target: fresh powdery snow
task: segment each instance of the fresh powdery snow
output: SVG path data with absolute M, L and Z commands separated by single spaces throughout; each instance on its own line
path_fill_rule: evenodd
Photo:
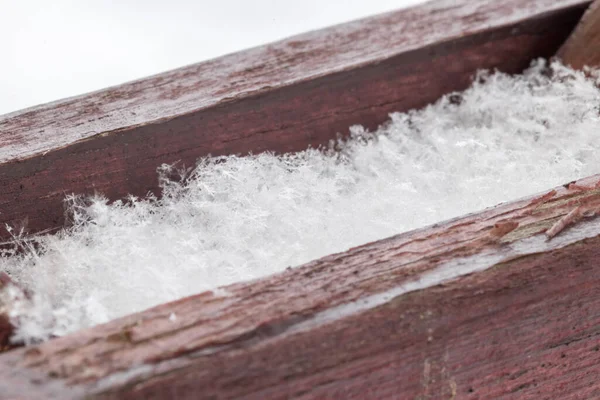
M 467 91 L 450 95 L 421 110 L 392 114 L 389 122 L 373 133 L 354 126 L 349 139 L 326 150 L 312 150 L 280 156 L 269 154 L 201 159 L 194 171 L 187 171 L 180 182 L 168 179 L 177 169 L 162 167 L 163 198 L 131 199 L 110 204 L 103 198 L 70 198 L 74 225 L 57 235 L 37 237 L 35 247 L 27 240 L 21 242 L 29 251 L 0 256 L 0 268 L 33 293 L 33 300 L 18 302 L 13 316 L 19 327 L 15 340 L 36 341 L 96 324 L 162 303 L 231 283 L 261 277 L 335 252 L 542 191 L 575 179 L 600 172 L 600 92 L 594 72 L 588 77 L 557 64 L 549 66 L 540 60 L 522 75 L 512 76 L 500 73 L 481 73 Z

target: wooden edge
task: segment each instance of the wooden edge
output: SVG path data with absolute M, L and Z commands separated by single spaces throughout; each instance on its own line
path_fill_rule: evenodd
M 577 69 L 582 69 L 585 67 L 600 67 L 600 1 L 596 0 L 590 6 L 573 32 L 565 43 L 560 49 L 557 55 L 565 64 Z
M 58 229 L 64 225 L 63 201 L 66 195 L 102 193 L 112 200 L 131 194 L 139 196 L 159 192 L 156 168 L 164 163 L 194 166 L 199 156 L 257 153 L 264 151 L 286 152 L 324 145 L 356 123 L 372 129 L 386 120 L 390 112 L 421 107 L 436 100 L 443 94 L 467 88 L 478 69 L 498 69 L 511 73 L 521 72 L 534 58 L 552 56 L 570 33 L 589 3 L 585 0 L 509 0 L 503 1 L 441 0 L 303 35 L 94 93 L 6 115 L 0 119 L 0 242 L 11 239 L 4 224 L 26 226 L 31 233 Z
M 529 399 L 552 398 L 596 398 L 600 393 L 600 269 L 600 218 L 600 175 L 529 198 L 335 254 L 267 278 L 193 296 L 35 346 L 14 350 L 0 356 L 0 382 L 35 398 L 117 398 L 121 399 L 176 398 L 262 399 L 269 398 L 411 398 L 510 398 Z M 581 218 L 565 222 L 574 211 L 579 209 Z

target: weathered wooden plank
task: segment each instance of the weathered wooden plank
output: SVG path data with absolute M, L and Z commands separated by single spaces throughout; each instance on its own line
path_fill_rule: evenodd
M 294 151 L 324 144 L 357 122 L 372 128 L 386 119 L 389 112 L 424 106 L 445 93 L 466 88 L 474 72 L 481 68 L 496 68 L 509 72 L 520 72 L 533 58 L 553 55 L 576 24 L 589 2 L 585 0 L 513 0 L 501 1 L 443 0 L 314 32 L 87 95 L 60 101 L 0 117 L 0 226 L 27 222 L 31 232 L 61 227 L 65 220 L 62 205 L 65 194 L 102 192 L 112 200 L 129 194 L 142 195 L 158 189 L 157 165 L 179 161 L 190 167 L 201 156 L 266 151 Z M 9 238 L 7 232 L 0 228 L 0 240 Z
M 566 64 L 577 69 L 581 69 L 585 66 L 594 67 L 600 67 L 600 1 L 596 0 L 585 13 L 577 27 L 559 51 L 557 55 Z
M 0 355 L 0 382 L 38 397 L 79 398 L 241 398 L 253 399 L 280 398 L 386 398 L 537 399 L 594 398 L 600 396 L 600 263 L 600 220 L 593 214 L 600 210 L 599 176 L 536 198 L 520 200 L 465 217 L 355 248 L 258 281 L 227 286 L 218 294 L 206 292 L 36 346 L 16 350 Z M 586 218 L 548 238 L 543 234 L 578 206 Z

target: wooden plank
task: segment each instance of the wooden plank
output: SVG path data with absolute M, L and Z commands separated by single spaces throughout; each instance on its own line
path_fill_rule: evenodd
M 553 55 L 576 24 L 589 2 L 584 0 L 512 0 L 500 1 L 443 0 L 314 32 L 105 90 L 6 115 L 0 119 L 0 224 L 27 224 L 32 233 L 64 225 L 63 198 L 68 193 L 90 194 L 98 190 L 113 200 L 129 194 L 141 195 L 158 190 L 157 165 L 179 161 L 187 166 L 194 165 L 199 156 L 271 151 L 294 151 L 325 144 L 357 122 L 372 128 L 385 121 L 389 112 L 421 107 L 452 91 L 466 89 L 475 71 L 481 68 L 496 68 L 508 72 L 520 72 L 533 58 Z M 9 238 L 8 232 L 0 228 L 0 242 Z
M 600 67 L 600 1 L 596 0 L 588 9 L 572 34 L 559 51 L 557 55 L 565 64 L 577 69 L 581 69 L 585 66 L 592 67 Z
M 594 216 L 600 209 L 600 175 L 538 197 L 513 202 L 475 214 L 351 249 L 257 281 L 232 285 L 217 294 L 206 292 L 33 347 L 14 350 L 0 356 L 0 382 L 16 391 L 22 390 L 33 398 L 114 398 L 127 399 L 172 398 L 184 399 L 375 398 L 539 399 L 596 398 L 600 395 L 600 263 L 600 219 Z M 544 234 L 577 207 L 583 210 L 584 219 L 564 229 L 550 239 Z

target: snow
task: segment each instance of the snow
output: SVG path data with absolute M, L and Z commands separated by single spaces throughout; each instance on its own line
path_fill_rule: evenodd
M 375 132 L 365 132 L 361 127 L 351 127 L 351 138 L 324 150 L 311 150 L 277 157 L 271 154 L 199 160 L 197 168 L 183 171 L 174 167 L 162 166 L 163 198 L 132 198 L 110 204 L 104 198 L 69 197 L 73 226 L 56 235 L 21 239 L 20 245 L 28 250 L 21 254 L 4 254 L 0 259 L 0 268 L 35 295 L 30 301 L 17 293 L 12 297 L 16 307 L 11 318 L 19 326 L 14 340 L 37 341 L 103 322 L 208 289 L 227 294 L 220 286 L 262 277 L 335 252 L 532 194 L 600 171 L 599 109 L 600 99 L 595 72 L 588 77 L 555 63 L 550 67 L 540 60 L 521 76 L 510 76 L 500 73 L 480 73 L 469 90 L 461 94 L 456 92 L 421 110 L 392 114 L 390 121 Z

